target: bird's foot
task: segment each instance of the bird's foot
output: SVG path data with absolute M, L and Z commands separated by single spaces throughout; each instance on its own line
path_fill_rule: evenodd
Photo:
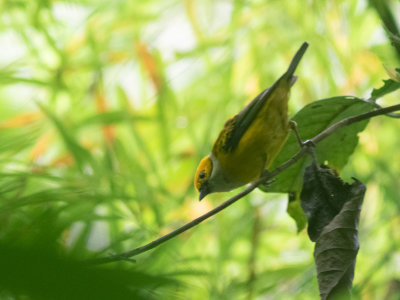
M 299 144 L 301 148 L 306 148 L 305 150 L 310 153 L 313 153 L 316 145 L 315 144 L 312 140 L 307 140 L 303 142 L 298 131 L 297 124 L 295 121 L 290 120 L 289 123 L 289 125 L 291 129 L 294 133 Z

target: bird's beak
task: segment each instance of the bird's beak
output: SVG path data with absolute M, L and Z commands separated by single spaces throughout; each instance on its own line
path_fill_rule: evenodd
M 207 184 L 203 184 L 199 191 L 199 201 L 201 201 L 205 196 L 209 194 L 209 190 Z

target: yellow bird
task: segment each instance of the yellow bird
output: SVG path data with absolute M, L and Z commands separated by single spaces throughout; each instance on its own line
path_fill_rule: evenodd
M 297 79 L 294 75 L 296 69 L 308 46 L 305 41 L 296 53 L 291 62 L 288 69 L 272 86 L 261 93 L 236 115 L 228 119 L 213 146 L 211 153 L 200 161 L 195 176 L 194 184 L 199 193 L 199 201 L 211 193 L 229 191 L 259 178 L 262 174 L 271 164 L 281 149 L 287 138 L 289 132 L 288 103 L 290 89 Z

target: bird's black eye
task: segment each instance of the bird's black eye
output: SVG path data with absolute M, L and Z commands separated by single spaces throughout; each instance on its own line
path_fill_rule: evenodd
M 202 171 L 201 173 L 200 171 L 199 177 L 200 179 L 204 179 L 206 175 L 204 171 Z

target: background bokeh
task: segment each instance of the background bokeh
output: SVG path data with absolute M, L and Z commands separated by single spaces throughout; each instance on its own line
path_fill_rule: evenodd
M 399 64 L 399 57 L 388 38 L 376 8 L 376 1 L 350 0 L 305 1 L 301 0 L 214 0 L 56 1 L 2 0 L 0 7 L 0 244 L 12 247 L 2 257 L 14 261 L 13 249 L 45 249 L 32 259 L 42 259 L 42 266 L 26 263 L 26 270 L 45 280 L 49 273 L 43 264 L 52 263 L 52 254 L 72 261 L 103 256 L 132 249 L 174 229 L 216 206 L 236 192 L 212 195 L 199 203 L 192 183 L 195 169 L 200 159 L 210 151 L 213 142 L 226 119 L 236 113 L 250 100 L 279 77 L 302 42 L 307 41 L 311 45 L 297 71 L 299 78 L 291 93 L 290 116 L 311 101 L 335 96 L 350 95 L 367 98 Z M 297 234 L 296 223 L 286 214 L 287 196 L 256 191 L 211 219 L 154 250 L 138 256 L 136 263 L 121 262 L 101 268 L 117 272 L 128 284 L 146 275 L 154 277 L 145 297 L 164 299 L 317 299 L 318 292 L 312 245 L 304 230 Z M 360 223 L 360 250 L 357 261 L 354 285 L 355 296 L 364 299 L 394 299 L 400 292 L 400 155 L 399 120 L 379 117 L 372 120 L 360 137 L 359 145 L 341 175 L 348 181 L 354 176 L 368 186 Z M 35 295 L 26 283 L 33 278 L 26 276 L 9 283 L 0 277 L 0 298 L 9 299 Z M 377 101 L 383 106 L 398 103 L 400 94 L 395 92 Z M 399 21 L 400 17 L 400 2 L 383 1 Z

